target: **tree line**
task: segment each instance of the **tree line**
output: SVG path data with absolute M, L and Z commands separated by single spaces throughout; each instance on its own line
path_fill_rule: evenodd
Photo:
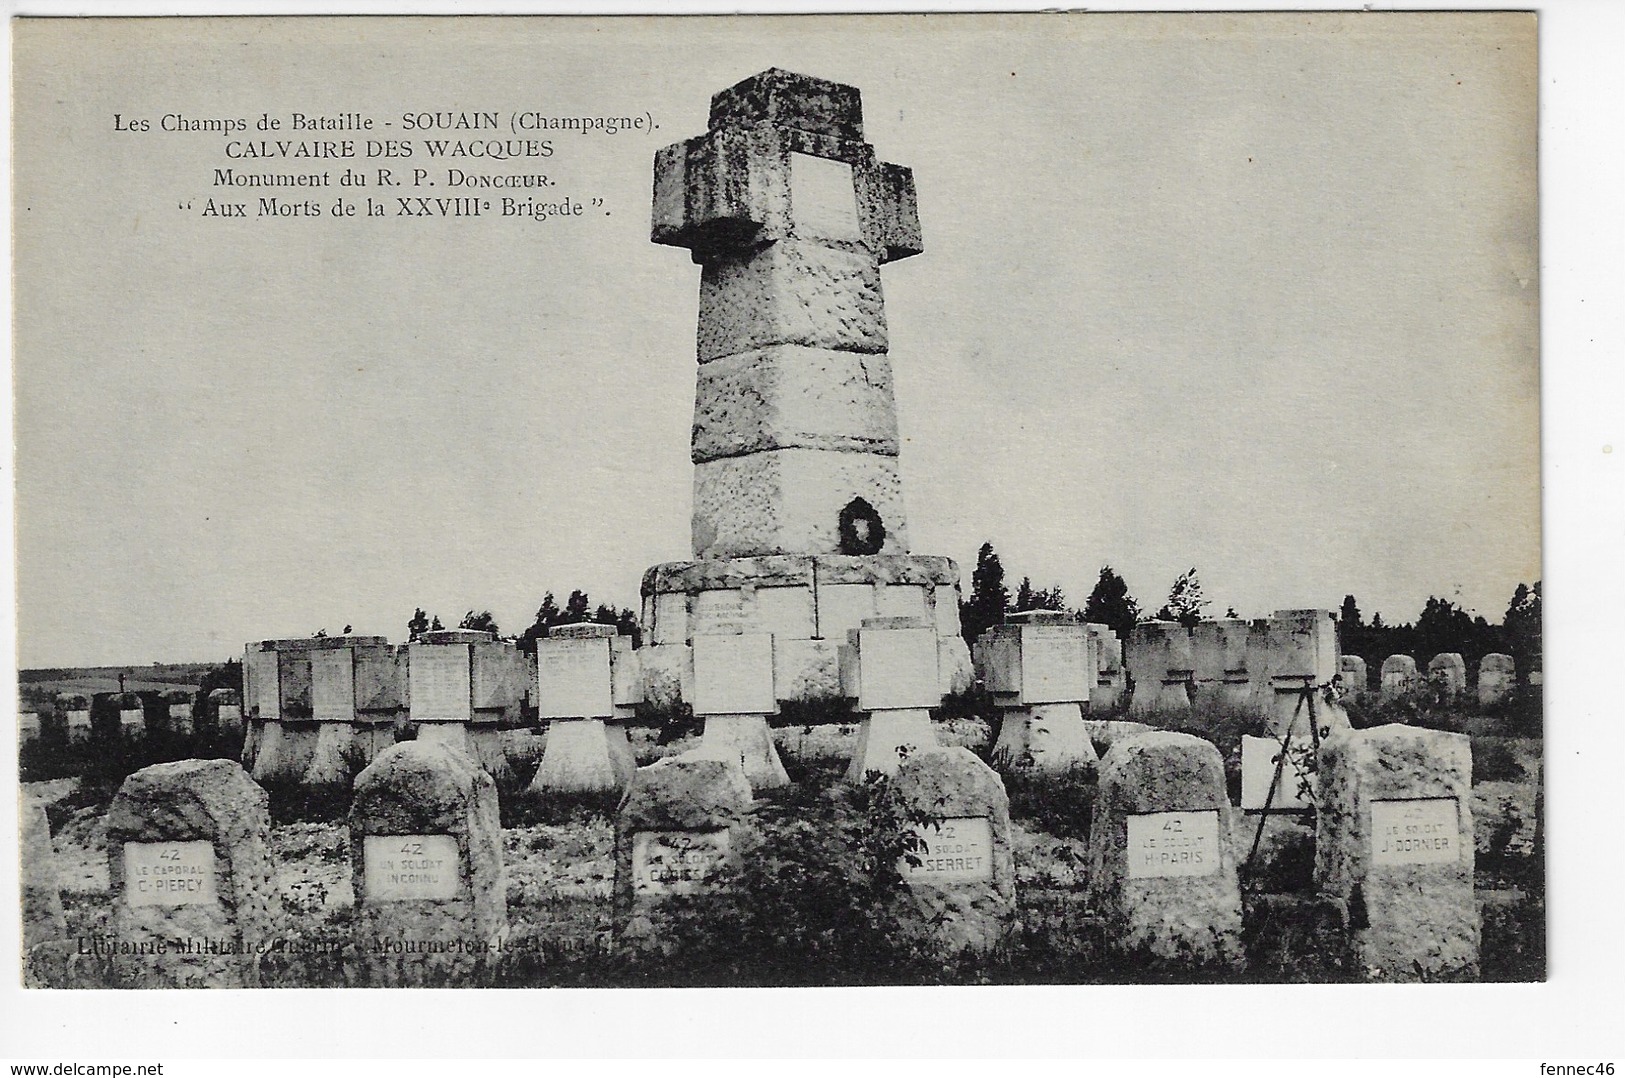
M 1520 681 L 1541 665 L 1541 586 L 1538 580 L 1532 586 L 1518 583 L 1500 624 L 1491 624 L 1481 615 L 1472 615 L 1451 601 L 1431 595 L 1415 622 L 1387 625 L 1379 612 L 1365 623 L 1354 595 L 1346 595 L 1337 616 L 1341 653 L 1360 656 L 1375 669 L 1390 655 L 1409 654 L 1423 664 L 1442 652 L 1460 652 L 1471 671 L 1484 655 L 1499 652 L 1513 656 Z M 1123 640 L 1140 621 L 1167 620 L 1191 626 L 1209 617 L 1213 604 L 1204 596 L 1195 566 L 1176 577 L 1164 602 L 1154 612 L 1146 613 L 1130 592 L 1125 579 L 1108 564 L 1101 567 L 1096 584 L 1082 608 L 1070 607 L 1060 586 L 1035 587 L 1029 577 L 1022 577 L 1013 596 L 1005 582 L 1005 570 L 991 543 L 984 543 L 979 550 L 968 597 L 961 602 L 962 633 L 972 644 L 986 629 L 1003 622 L 1009 614 L 1032 610 L 1053 610 L 1071 613 L 1077 620 L 1107 625 Z M 1238 617 L 1232 606 L 1223 616 Z

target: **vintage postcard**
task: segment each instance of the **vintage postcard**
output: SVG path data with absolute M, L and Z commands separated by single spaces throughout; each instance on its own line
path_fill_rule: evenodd
M 685 17 L 16 18 L 12 26 L 13 358 L 22 947 L 9 977 L 34 992 L 120 988 L 690 988 L 1544 981 L 1546 967 L 1537 17 L 1533 12 L 1323 12 Z

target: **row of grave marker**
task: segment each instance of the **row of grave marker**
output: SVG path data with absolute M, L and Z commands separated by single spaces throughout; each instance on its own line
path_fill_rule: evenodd
M 1473 975 L 1478 961 L 1468 738 L 1396 725 L 1331 735 L 1320 757 L 1315 886 L 1342 905 L 1347 959 L 1358 977 L 1401 980 Z M 113 963 L 120 983 L 148 986 L 254 986 L 271 925 L 274 882 L 267 794 L 234 761 L 188 760 L 151 766 L 128 777 L 108 812 L 107 845 L 113 904 L 110 934 L 89 952 Z M 501 832 L 495 782 L 472 758 L 442 743 L 405 742 L 386 750 L 356 778 L 349 818 L 349 853 L 355 893 L 349 956 L 367 966 L 361 984 L 435 984 L 500 952 L 509 937 Z M 1102 763 L 1091 828 L 1084 908 L 1100 922 L 1110 952 L 1174 969 L 1243 967 L 1241 880 L 1222 762 L 1213 744 L 1189 734 L 1151 730 L 1115 740 Z M 992 951 L 1009 941 L 1017 912 L 1008 797 L 996 773 L 965 749 L 928 749 L 909 755 L 890 779 L 888 792 L 920 842 L 900 866 L 895 929 L 940 954 Z M 729 886 L 722 869 L 742 858 L 754 794 L 739 762 L 691 752 L 636 770 L 616 820 L 614 922 L 618 946 L 659 951 L 673 944 L 669 900 Z M 31 947 L 63 935 L 60 901 L 51 903 L 49 832 L 36 802 L 25 819 L 25 916 Z
M 66 693 L 57 695 L 54 711 L 47 713 L 20 711 L 18 721 L 19 744 L 27 744 L 54 732 L 69 743 L 89 742 L 97 736 L 143 737 L 157 729 L 183 735 L 196 734 L 209 724 L 222 731 L 236 731 L 242 728 L 242 712 L 237 692 L 227 689 L 214 690 L 201 702 L 193 689 L 176 689 L 160 693 L 101 693 L 93 695 Z M 99 731 L 94 716 L 98 710 L 110 717 Z M 201 717 L 199 703 L 204 705 Z

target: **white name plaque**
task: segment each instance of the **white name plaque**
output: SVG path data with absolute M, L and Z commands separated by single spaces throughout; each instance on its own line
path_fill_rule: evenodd
M 919 865 L 909 865 L 906 859 L 900 867 L 901 873 L 908 882 L 946 883 L 987 881 L 993 878 L 991 855 L 991 824 L 987 817 L 956 817 L 942 820 L 939 824 L 914 824 L 914 831 L 923 844 L 923 849 L 913 851 Z
M 1148 878 L 1204 876 L 1218 871 L 1220 864 L 1217 810 L 1190 812 L 1169 812 L 1132 815 L 1127 818 L 1128 858 L 1128 874 L 1131 879 Z
M 1457 861 L 1460 855 L 1460 844 L 1457 800 L 1450 798 L 1437 799 L 1376 801 L 1371 802 L 1373 846 L 1372 863 L 1379 865 L 1450 863 Z
M 612 716 L 610 640 L 606 638 L 590 639 L 543 639 L 538 641 L 537 664 L 539 717 L 543 719 L 600 718 Z
M 467 645 L 412 645 L 409 656 L 410 715 L 414 721 L 470 721 L 471 715 L 470 652 Z
M 1022 700 L 1027 704 L 1086 701 L 1096 677 L 1087 660 L 1087 634 L 1083 624 L 1072 626 L 1029 625 L 1021 628 Z
M 729 851 L 729 831 L 721 830 L 705 832 L 679 831 L 640 831 L 633 834 L 632 875 L 634 892 L 648 895 L 687 894 L 702 890 L 726 859 Z
M 213 844 L 206 840 L 163 842 L 130 842 L 124 844 L 125 898 L 129 906 L 177 906 L 213 904 L 216 900 L 216 859 Z
M 461 859 L 456 838 L 449 834 L 391 836 L 367 835 L 363 839 L 364 890 L 368 901 L 445 900 L 456 898 L 460 892 Z

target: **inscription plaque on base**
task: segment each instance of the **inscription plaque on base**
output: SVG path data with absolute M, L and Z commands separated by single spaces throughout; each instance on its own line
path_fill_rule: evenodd
M 1169 812 L 1132 815 L 1127 818 L 1128 857 L 1128 878 L 1148 878 L 1202 876 L 1217 872 L 1220 865 L 1218 823 L 1218 812 L 1211 811 Z
M 774 681 L 773 654 L 773 636 L 766 634 L 728 636 L 695 636 L 693 640 L 694 670 L 694 698 L 692 704 L 695 715 L 752 714 L 776 714 L 778 710 Z
M 726 859 L 729 849 L 729 833 L 725 830 L 704 832 L 682 831 L 640 831 L 633 834 L 632 875 L 634 893 L 654 895 L 694 893 L 701 890 Z
M 440 835 L 363 836 L 364 894 L 369 901 L 446 900 L 455 898 L 460 894 L 461 860 L 455 836 Z
M 543 719 L 570 718 L 605 718 L 613 715 L 611 695 L 611 645 L 607 638 L 538 640 L 537 663 L 539 717 Z
M 409 654 L 410 716 L 415 721 L 433 720 L 468 721 L 472 718 L 470 652 L 467 645 L 413 645 Z
M 206 840 L 165 842 L 127 842 L 123 847 L 126 903 L 132 906 L 176 906 L 213 904 L 216 900 L 216 859 L 213 844 Z
M 1458 805 L 1454 798 L 1411 800 L 1379 800 L 1371 802 L 1372 838 L 1372 864 L 1383 865 L 1454 863 L 1460 856 Z
M 1087 660 L 1087 635 L 1082 626 L 1043 626 L 1029 625 L 1022 628 L 1020 642 L 1022 674 L 1021 698 L 1027 704 L 1086 701 L 1095 678 Z
M 991 825 L 987 817 L 957 817 L 941 820 L 940 825 L 926 824 L 913 824 L 914 833 L 922 842 L 923 848 L 913 852 L 919 865 L 909 865 L 906 858 L 899 867 L 902 875 L 909 882 L 946 883 L 988 881 L 993 877 L 991 854 Z

